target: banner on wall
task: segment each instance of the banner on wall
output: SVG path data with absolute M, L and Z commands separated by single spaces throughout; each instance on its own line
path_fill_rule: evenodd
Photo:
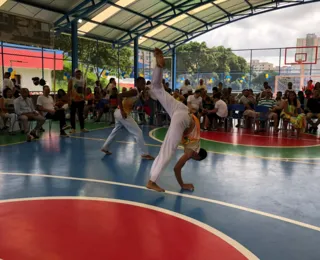
M 0 12 L 0 37 L 1 41 L 21 44 L 37 46 L 51 48 L 53 47 L 53 34 L 51 31 L 52 25 L 49 23 L 9 13 Z

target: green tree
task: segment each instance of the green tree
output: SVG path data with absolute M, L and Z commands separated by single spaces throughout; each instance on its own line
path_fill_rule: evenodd
M 213 85 L 217 84 L 220 81 L 224 81 L 225 76 L 229 74 L 232 78 L 232 81 L 239 80 L 249 72 L 250 70 L 246 60 L 244 58 L 233 53 L 231 49 L 220 46 L 208 48 L 205 42 L 200 43 L 198 42 L 191 42 L 181 46 L 177 48 L 177 70 L 179 74 L 192 74 L 190 75 L 201 73 L 201 77 L 209 79 L 213 76 L 215 78 L 215 82 Z
M 118 74 L 118 69 L 119 67 L 121 72 L 125 72 L 125 74 L 129 74 L 131 71 L 133 63 L 132 57 L 133 53 L 133 49 L 125 47 L 119 50 L 119 54 L 117 49 L 113 48 L 111 44 L 90 40 L 85 38 L 79 37 L 78 40 L 78 50 L 79 64 L 81 64 L 85 75 L 88 76 L 87 74 L 91 72 L 95 74 L 97 79 L 100 79 L 102 73 L 106 70 L 113 72 L 114 74 Z M 72 53 L 71 46 L 71 38 L 69 35 L 61 34 L 55 38 L 55 48 L 62 50 L 68 55 Z
M 263 83 L 267 81 L 271 85 L 273 85 L 275 81 L 275 76 L 279 74 L 278 73 L 274 71 L 265 71 L 259 74 L 252 80 L 253 86 L 254 89 L 258 90 L 262 89 L 263 85 Z M 266 74 L 268 74 L 268 79 L 266 78 Z

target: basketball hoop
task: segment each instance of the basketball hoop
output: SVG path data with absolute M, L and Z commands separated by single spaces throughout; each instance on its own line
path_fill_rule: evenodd
M 298 61 L 297 59 L 297 64 L 302 65 L 303 63 L 303 62 L 300 58 Z

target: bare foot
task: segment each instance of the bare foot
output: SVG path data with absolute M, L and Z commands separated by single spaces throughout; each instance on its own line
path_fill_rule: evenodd
M 158 192 L 165 192 L 165 190 L 160 187 L 154 182 L 153 182 L 150 180 L 149 180 L 146 186 L 147 188 Z
M 155 158 L 153 156 L 149 155 L 142 155 L 142 157 L 141 155 L 142 159 L 150 160 L 154 160 Z
M 106 150 L 102 149 L 101 148 L 101 152 L 105 153 L 107 155 L 111 155 L 112 153 Z
M 184 184 L 180 187 L 184 190 L 194 191 L 194 185 L 192 184 Z
M 163 68 L 165 64 L 165 62 L 162 51 L 160 49 L 156 48 L 155 47 L 154 53 L 155 59 L 156 57 L 156 62 L 158 67 Z

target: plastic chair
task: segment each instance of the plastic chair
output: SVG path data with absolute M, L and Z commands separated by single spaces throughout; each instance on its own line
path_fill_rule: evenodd
M 238 121 L 238 125 L 240 125 L 240 123 L 243 118 L 243 113 L 245 110 L 245 106 L 241 104 L 235 104 L 231 105 L 228 105 L 229 116 L 227 118 L 228 121 L 231 120 L 237 119 Z
M 256 106 L 256 107 L 255 111 L 260 114 L 259 115 L 259 116 L 255 118 L 255 124 L 258 120 L 261 124 L 262 121 L 265 125 L 265 127 L 264 127 L 268 133 L 269 125 L 269 123 L 270 121 L 268 117 L 269 116 L 269 112 L 270 112 L 268 107 L 264 106 Z

